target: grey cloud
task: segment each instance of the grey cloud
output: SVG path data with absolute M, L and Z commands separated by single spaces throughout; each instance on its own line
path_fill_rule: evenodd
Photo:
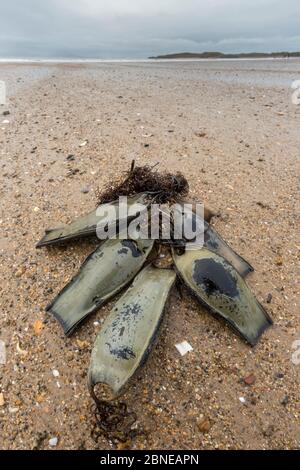
M 156 54 L 183 51 L 192 51 L 217 50 L 225 52 L 267 51 L 280 50 L 300 51 L 299 30 L 300 4 L 298 0 L 224 0 L 187 0 L 183 1 L 175 0 L 100 0 L 0 0 L 0 57 L 38 57 L 61 58 L 65 57 L 80 58 L 141 58 Z

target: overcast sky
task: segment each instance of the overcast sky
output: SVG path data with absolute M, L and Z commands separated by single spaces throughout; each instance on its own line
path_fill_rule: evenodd
M 0 57 L 79 58 L 142 58 L 163 53 L 190 51 L 194 52 L 209 51 L 235 52 L 292 50 L 300 51 L 300 0 L 0 0 Z

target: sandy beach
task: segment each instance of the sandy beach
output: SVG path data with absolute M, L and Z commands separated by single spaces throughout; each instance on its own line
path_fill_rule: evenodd
M 156 347 L 123 398 L 137 416 L 138 435 L 125 445 L 133 449 L 300 449 L 300 364 L 293 362 L 293 343 L 300 338 L 299 297 L 299 189 L 300 107 L 292 103 L 292 82 L 300 78 L 300 59 L 265 61 L 222 61 L 37 64 L 0 64 L 0 80 L 6 81 L 9 115 L 0 115 L 1 201 L 0 234 L 0 339 L 6 345 L 6 364 L 0 364 L 0 449 L 111 449 L 119 446 L 102 436 L 96 442 L 91 435 L 93 417 L 86 375 L 94 340 L 114 302 L 110 302 L 85 322 L 70 338 L 66 338 L 56 320 L 45 312 L 45 307 L 76 272 L 82 262 L 97 244 L 93 241 L 75 242 L 67 246 L 36 250 L 35 245 L 47 228 L 68 222 L 95 207 L 95 191 L 128 168 L 133 158 L 140 164 L 158 164 L 162 170 L 182 171 L 189 181 L 192 198 L 204 201 L 221 214 L 211 222 L 228 243 L 254 266 L 255 270 L 246 280 L 275 323 L 262 337 L 258 345 L 251 349 L 223 323 L 215 319 L 183 289 L 181 299 L 176 290 L 172 295 Z M 181 358 L 174 345 L 184 340 L 191 344 L 194 350 Z M 49 440 L 58 437 L 56 447 L 49 446 Z M 248 385 L 244 380 L 252 374 L 254 378 Z

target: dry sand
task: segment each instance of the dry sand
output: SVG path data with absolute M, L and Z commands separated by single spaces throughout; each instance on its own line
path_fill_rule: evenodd
M 70 221 L 94 206 L 96 189 L 128 167 L 134 157 L 140 164 L 160 162 L 160 169 L 182 170 L 190 182 L 192 196 L 207 202 L 223 214 L 212 222 L 225 239 L 256 268 L 247 281 L 274 319 L 274 326 L 265 333 L 255 348 L 249 347 L 221 322 L 214 318 L 183 291 L 183 299 L 174 291 L 157 346 L 125 396 L 129 408 L 138 414 L 138 428 L 147 431 L 127 444 L 134 449 L 271 449 L 300 447 L 299 366 L 292 362 L 292 342 L 300 340 L 297 257 L 300 243 L 297 228 L 299 212 L 297 163 L 300 145 L 300 107 L 291 103 L 291 80 L 300 79 L 300 61 L 172 63 L 125 63 L 50 65 L 0 65 L 0 79 L 5 80 L 8 88 L 10 115 L 0 119 L 1 191 L 1 287 L 0 339 L 6 343 L 7 363 L 0 366 L 0 448 L 5 449 L 49 449 L 49 439 L 58 437 L 57 449 L 111 449 L 116 445 L 101 436 L 97 443 L 91 438 L 92 404 L 86 385 L 86 374 L 93 342 L 112 304 L 108 304 L 81 326 L 71 338 L 66 339 L 59 324 L 44 312 L 45 307 L 76 271 L 96 243 L 86 241 L 59 248 L 36 250 L 35 245 L 45 228 Z M 195 349 L 182 358 L 176 349 L 175 344 L 186 339 Z M 256 382 L 247 386 L 243 379 L 253 373 Z M 66 160 L 71 153 L 75 160 Z

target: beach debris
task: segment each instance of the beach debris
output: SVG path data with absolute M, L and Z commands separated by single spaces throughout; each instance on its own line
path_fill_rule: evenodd
M 281 380 L 282 379 L 284 378 L 284 374 L 280 372 L 279 372 L 275 374 L 274 373 L 274 378 L 277 379 Z
M 52 372 L 52 373 L 55 378 L 59 377 L 60 374 L 58 370 L 54 369 Z
M 35 322 L 34 320 L 33 327 L 34 331 L 36 335 L 40 335 L 43 328 L 43 322 L 40 320 L 36 320 Z
M 14 414 L 18 412 L 19 411 L 19 407 L 9 407 L 8 409 L 9 413 Z
M 286 396 L 282 399 L 281 404 L 285 406 L 289 403 L 289 397 L 288 395 L 284 395 Z
M 81 193 L 86 194 L 90 192 L 90 187 L 86 186 L 81 189 Z
M 264 428 L 262 432 L 263 436 L 267 437 L 271 437 L 274 433 L 275 432 L 275 428 L 274 425 L 270 424 L 268 425 Z
M 212 425 L 211 421 L 207 418 L 203 418 L 198 424 L 198 428 L 200 432 L 205 433 L 209 432 L 212 426 Z
M 79 348 L 80 349 L 82 350 L 88 348 L 90 345 L 88 341 L 82 341 L 78 339 L 77 340 L 76 342 Z
M 256 204 L 263 209 L 270 209 L 270 206 L 266 203 L 262 201 L 257 201 Z
M 56 437 L 52 437 L 54 438 L 50 438 L 49 441 L 49 446 L 53 447 L 57 446 L 58 442 L 58 438 Z
M 128 411 L 126 405 L 117 399 L 147 359 L 157 337 L 169 295 L 176 279 L 186 285 L 199 301 L 213 313 L 222 318 L 251 345 L 255 345 L 264 330 L 272 324 L 272 320 L 251 292 L 244 279 L 253 270 L 252 266 L 232 249 L 208 222 L 215 213 L 206 211 L 200 227 L 204 232 L 204 246 L 188 250 L 188 241 L 183 237 L 179 240 L 175 240 L 173 231 L 167 240 L 161 237 L 161 229 L 155 240 L 146 237 L 122 236 L 122 227 L 127 227 L 138 215 L 123 220 L 121 213 L 117 213 L 116 231 L 120 236 L 102 241 L 83 263 L 78 272 L 46 308 L 61 324 L 66 335 L 70 335 L 81 322 L 132 282 L 130 286 L 120 298 L 101 327 L 92 351 L 88 377 L 89 390 L 96 404 L 96 424 L 105 435 L 119 435 L 120 423 L 127 422 L 122 434 L 123 443 L 127 441 L 131 435 L 136 418 L 135 414 Z M 136 166 L 134 161 L 124 177 L 109 183 L 101 192 L 97 192 L 98 205 L 119 207 L 119 196 L 127 196 L 129 204 L 144 203 L 143 215 L 147 219 L 151 218 L 150 206 L 152 202 L 170 205 L 175 202 L 181 206 L 189 190 L 188 182 L 182 174 L 159 173 L 154 166 Z M 52 245 L 88 236 L 94 237 L 99 227 L 106 228 L 107 220 L 97 215 L 96 209 L 65 226 L 47 230 L 37 247 Z M 185 340 L 175 345 L 182 356 L 194 348 Z M 199 429 L 207 433 L 211 424 L 207 417 Z M 249 375 L 243 381 L 250 386 L 255 380 Z M 197 218 L 192 208 L 189 216 L 194 223 Z M 77 341 L 78 348 L 82 349 L 90 345 L 81 343 Z M 239 396 L 239 401 L 245 405 L 246 398 Z M 54 370 L 53 375 L 58 378 L 59 372 Z M 97 326 L 103 321 L 99 320 L 93 324 Z
M 186 341 L 183 341 L 183 342 L 175 344 L 175 346 L 179 353 L 183 356 L 188 353 L 188 352 L 193 351 L 193 347 Z
M 4 406 L 5 402 L 3 393 L 1 391 L 0 396 L 0 407 Z
M 21 356 L 26 356 L 28 353 L 29 352 L 21 348 L 19 342 L 17 342 L 16 349 L 18 354 L 23 355 Z
M 6 345 L 4 341 L 2 340 L 0 340 L 0 365 L 5 365 L 6 363 Z
M 2 114 L 4 115 L 2 116 L 5 116 L 10 115 L 10 111 L 9 110 L 5 110 Z
M 282 266 L 283 264 L 283 258 L 279 256 L 279 258 L 278 256 L 275 260 L 275 264 L 278 266 Z
M 84 141 L 78 145 L 80 146 L 78 147 L 83 147 L 87 145 L 88 141 L 86 140 Z
M 254 384 L 256 380 L 256 378 L 254 374 L 252 373 L 250 374 L 243 379 L 244 383 L 249 386 Z
M 24 274 L 26 270 L 25 266 L 20 266 L 22 267 L 19 267 L 15 273 L 15 277 L 19 278 L 20 277 Z
M 69 154 L 66 158 L 67 161 L 74 161 L 75 160 L 75 156 L 73 154 Z
M 266 299 L 266 303 L 270 304 L 272 300 L 272 298 L 273 298 L 271 293 L 268 293 Z
M 2 121 L 2 124 L 9 124 L 10 122 L 10 121 L 6 119 Z

